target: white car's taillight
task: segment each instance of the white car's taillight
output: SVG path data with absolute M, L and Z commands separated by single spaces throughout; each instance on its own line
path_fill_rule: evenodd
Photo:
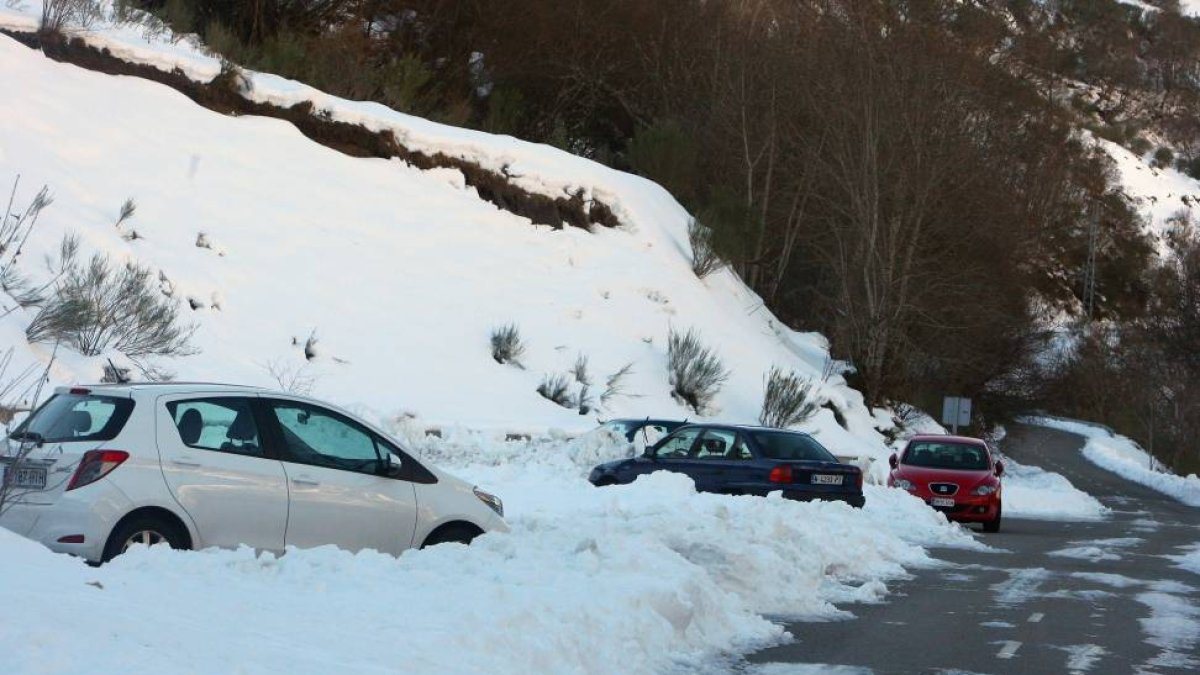
M 90 484 L 104 477 L 126 460 L 129 456 L 128 452 L 117 450 L 90 450 L 84 454 L 66 489 L 68 491 Z

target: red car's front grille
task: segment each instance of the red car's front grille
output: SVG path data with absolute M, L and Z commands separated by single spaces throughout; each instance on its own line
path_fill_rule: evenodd
M 939 482 L 929 483 L 929 488 L 932 493 L 938 496 L 949 496 L 954 495 L 959 491 L 959 486 L 953 483 Z

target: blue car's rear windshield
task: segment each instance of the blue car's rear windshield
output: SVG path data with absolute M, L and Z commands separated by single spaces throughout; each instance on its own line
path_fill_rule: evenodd
M 626 435 L 634 428 L 633 423 L 621 420 L 613 420 L 602 424 L 603 428 L 611 430 L 621 435 Z
M 764 458 L 788 461 L 812 461 L 837 462 L 837 459 L 814 439 L 804 434 L 788 432 L 762 431 L 756 431 L 750 433 Z
M 971 444 L 924 441 L 910 443 L 902 459 L 903 464 L 920 467 L 959 470 L 985 470 L 989 468 L 987 453 L 983 447 Z

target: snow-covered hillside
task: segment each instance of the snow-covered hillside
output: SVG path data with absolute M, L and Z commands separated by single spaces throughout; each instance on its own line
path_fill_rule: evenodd
M 81 234 L 85 254 L 98 250 L 160 271 L 197 326 L 197 355 L 160 364 L 179 378 L 275 385 L 267 370 L 299 371 L 314 382 L 313 393 L 385 420 L 412 414 L 431 424 L 520 430 L 589 428 L 595 420 L 549 402 L 535 392 L 544 375 L 566 372 L 582 354 L 597 381 L 632 363 L 626 397 L 614 399 L 602 415 L 696 416 L 670 397 L 666 366 L 667 330 L 695 328 L 733 369 L 717 401 L 722 420 L 752 421 L 757 417 L 765 373 L 773 364 L 819 377 L 828 354 L 823 337 L 794 333 L 779 324 L 746 287 L 726 270 L 699 281 L 691 271 L 685 212 L 661 187 L 548 147 L 439 125 L 372 104 L 348 103 L 274 76 L 252 75 L 252 95 L 277 102 L 313 99 L 333 116 L 393 131 L 411 147 L 463 157 L 513 173 L 524 188 L 556 196 L 579 188 L 613 207 L 623 226 L 595 231 L 538 227 L 481 199 L 456 170 L 419 171 L 400 162 L 348 157 L 310 141 L 287 122 L 257 117 L 229 117 L 201 108 L 168 87 L 135 78 L 108 76 L 52 61 L 8 38 L 0 38 L 0 79 L 22 94 L 0 99 L 0 184 L 8 186 L 19 174 L 18 205 L 46 184 L 54 196 L 25 252 L 27 265 L 54 251 L 66 231 Z M 217 63 L 184 42 L 171 42 L 130 28 L 97 26 L 81 36 L 129 57 L 202 76 Z M 847 435 L 827 409 L 812 424 L 837 453 L 878 455 L 885 451 L 874 427 L 891 423 L 868 414 L 859 395 L 834 376 L 822 390 L 844 413 L 852 433 Z M 527 343 L 523 369 L 496 364 L 488 348 L 491 329 L 512 322 Z M 22 332 L 32 315 L 18 312 L 0 321 L 0 341 L 18 347 L 17 361 L 47 361 L 49 345 L 26 347 Z M 61 353 L 52 379 L 64 383 L 99 379 L 104 360 Z M 33 14 L 0 9 L 0 26 L 30 29 Z M 116 229 L 117 211 L 127 197 L 138 205 L 134 217 Z M 316 358 L 306 362 L 301 346 L 314 334 Z
M 1145 220 L 1145 224 L 1162 252 L 1166 250 L 1164 237 L 1183 220 L 1189 219 L 1193 222 L 1200 222 L 1200 182 L 1174 168 L 1159 168 L 1152 166 L 1148 157 L 1140 157 L 1126 148 L 1107 140 L 1095 138 L 1098 147 L 1112 159 L 1121 188 L 1135 209 Z

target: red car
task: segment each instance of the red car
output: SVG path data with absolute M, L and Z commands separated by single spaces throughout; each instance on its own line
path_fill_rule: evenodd
M 994 458 L 986 442 L 975 438 L 940 435 L 919 435 L 913 437 L 899 456 L 894 454 L 888 459 L 892 469 L 888 478 L 888 486 L 904 489 L 922 499 L 953 521 L 981 523 L 985 532 L 999 532 L 1002 514 L 1002 489 L 1000 477 L 1003 473 L 1003 463 Z

